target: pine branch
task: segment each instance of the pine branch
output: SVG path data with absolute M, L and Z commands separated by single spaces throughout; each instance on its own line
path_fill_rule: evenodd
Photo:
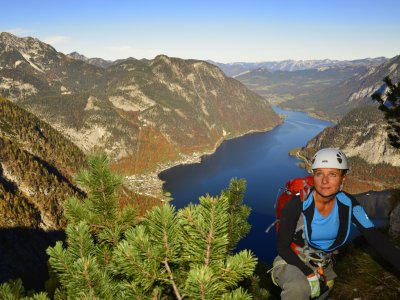
M 95 255 L 95 247 L 92 238 L 90 234 L 89 227 L 85 222 L 81 222 L 76 225 L 68 225 L 66 230 L 67 238 L 67 243 L 69 247 L 68 249 L 69 253 L 75 261 L 76 260 Z
M 203 265 L 202 266 L 196 265 L 198 266 L 193 266 L 189 272 L 185 284 L 184 292 L 190 296 L 188 297 L 199 299 L 218 299 L 222 294 L 226 292 L 224 287 L 221 281 L 217 280 L 214 273 L 211 268 Z
M 209 233 L 206 240 L 207 242 L 207 248 L 205 258 L 205 265 L 208 266 L 210 262 L 212 249 L 212 245 L 214 234 L 214 213 L 211 213 L 211 216 Z
M 176 237 L 180 231 L 180 227 L 175 217 L 175 210 L 173 206 L 169 205 L 163 205 L 163 206 L 154 208 L 147 214 L 146 219 L 143 224 L 148 232 L 149 239 L 153 245 L 152 247 L 157 249 L 162 252 L 160 252 L 161 259 L 168 258 L 168 260 L 174 261 L 178 258 L 179 254 L 180 246 L 179 241 Z
M 228 205 L 226 197 L 214 198 L 208 196 L 204 197 L 200 197 L 200 205 L 190 207 L 179 212 L 178 216 L 182 229 L 181 241 L 183 245 L 183 253 L 184 257 L 192 262 L 209 265 L 218 262 L 226 256 L 226 247 L 228 243 L 227 234 L 227 226 L 228 214 L 227 216 Z
M 228 213 L 229 217 L 228 226 L 228 233 L 229 243 L 227 247 L 228 251 L 233 251 L 239 241 L 249 232 L 251 227 L 247 220 L 250 214 L 251 209 L 247 206 L 243 204 L 244 195 L 246 188 L 246 181 L 242 179 L 233 178 L 230 182 L 228 189 L 223 191 L 222 195 L 228 197 L 229 208 Z
M 70 277 L 74 275 L 72 269 L 72 262 L 67 254 L 66 250 L 64 250 L 62 246 L 62 242 L 57 241 L 55 247 L 49 247 L 46 252 L 49 256 L 49 262 L 54 271 L 58 276 L 62 284 L 66 284 Z
M 133 280 L 129 282 L 128 281 L 124 281 L 121 286 L 122 290 L 121 294 L 123 295 L 122 299 L 130 299 L 145 300 L 149 299 L 149 293 L 145 291 Z
M 83 264 L 84 269 L 83 267 L 84 276 L 86 281 L 86 283 L 88 290 L 92 290 L 92 286 L 89 273 L 89 263 L 88 261 L 84 261 Z
M 170 297 L 196 299 L 217 299 L 223 295 L 224 299 L 247 299 L 247 294 L 239 289 L 232 291 L 228 290 L 236 287 L 239 281 L 252 274 L 257 260 L 248 252 L 241 252 L 233 256 L 229 256 L 229 251 L 248 229 L 246 221 L 250 210 L 242 204 L 245 185 L 244 180 L 231 180 L 230 188 L 219 197 L 201 196 L 198 205 L 190 205 L 176 213 L 174 207 L 168 204 L 151 209 L 138 225 L 135 210 L 129 206 L 120 211 L 116 191 L 120 184 L 120 177 L 111 173 L 105 155 L 89 159 L 89 169 L 79 172 L 78 181 L 88 191 L 88 197 L 83 203 L 73 198 L 65 205 L 69 223 L 66 230 L 68 247 L 63 250 L 61 242 L 48 249 L 51 265 L 60 280 L 61 288 L 55 293 L 63 298 L 98 299 L 158 299 Z
M 69 224 L 75 224 L 81 222 L 79 221 L 89 220 L 91 219 L 91 215 L 89 211 L 86 206 L 83 202 L 74 197 L 70 197 L 64 204 L 64 214 Z
M 231 292 L 223 294 L 221 300 L 250 300 L 254 298 L 241 288 L 239 288 Z
M 252 275 L 253 272 L 257 263 L 257 259 L 247 250 L 244 250 L 232 256 L 228 256 L 225 266 L 222 270 L 222 273 L 219 278 L 225 283 L 227 287 L 233 287 L 237 286 L 238 282 L 247 277 Z
M 185 217 L 189 223 L 199 236 L 205 240 L 207 239 L 207 236 L 202 230 L 198 224 L 195 220 L 195 218 L 193 215 L 193 207 L 188 206 L 184 212 L 185 213 Z
M 158 279 L 156 275 L 150 273 L 147 268 L 140 263 L 138 261 L 133 253 L 135 251 L 132 246 L 125 241 L 122 241 L 119 245 L 114 258 L 114 262 L 117 267 L 118 271 L 129 276 L 142 274 L 142 275 L 152 282 L 149 286 L 156 280 Z
M 168 273 L 169 278 L 173 288 L 175 295 L 176 296 L 178 300 L 181 300 L 182 298 L 182 296 L 181 296 L 178 288 L 174 279 L 172 272 L 168 263 L 167 257 L 163 262 L 164 265 Z
M 16 280 L 13 280 L 7 283 L 4 283 L 0 284 L 0 298 L 5 300 L 9 300 L 18 299 L 25 293 L 25 290 L 23 286 L 21 278 Z

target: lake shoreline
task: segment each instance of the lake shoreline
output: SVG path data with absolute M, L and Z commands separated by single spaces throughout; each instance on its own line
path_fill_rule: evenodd
M 203 158 L 214 154 L 219 147 L 226 141 L 257 133 L 262 133 L 270 131 L 283 124 L 285 116 L 279 113 L 280 121 L 277 125 L 261 129 L 253 129 L 238 135 L 226 138 L 222 137 L 217 141 L 212 149 L 208 151 L 199 152 L 195 152 L 191 154 L 180 154 L 180 159 L 168 162 L 158 165 L 156 169 L 150 172 L 126 176 L 125 177 L 130 188 L 139 194 L 142 194 L 148 196 L 161 198 L 165 192 L 163 188 L 165 182 L 158 176 L 164 172 L 175 167 L 201 163 Z
M 316 119 L 333 123 L 335 126 L 338 122 L 338 120 L 336 119 L 331 119 L 328 117 L 326 117 L 319 115 L 316 113 L 312 111 L 308 111 L 286 107 L 280 106 L 279 104 L 275 106 L 278 107 L 284 110 L 296 112 L 301 112 L 305 113 L 309 116 Z

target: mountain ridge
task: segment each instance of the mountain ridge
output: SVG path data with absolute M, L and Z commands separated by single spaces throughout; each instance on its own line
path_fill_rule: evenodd
M 235 77 L 244 73 L 247 72 L 262 68 L 266 69 L 271 72 L 276 71 L 295 71 L 328 67 L 340 67 L 340 68 L 352 66 L 368 66 L 381 64 L 388 59 L 384 57 L 378 57 L 374 58 L 369 58 L 350 60 L 314 59 L 316 60 L 295 60 L 291 59 L 278 61 L 252 62 L 254 63 L 245 62 L 223 63 L 209 61 L 222 69 L 227 76 Z
M 396 83 L 400 78 L 400 55 L 392 58 L 381 65 L 370 67 L 366 71 L 348 79 L 336 85 L 311 93 L 306 96 L 300 96 L 280 104 L 286 108 L 312 112 L 324 118 L 328 118 L 336 121 L 354 108 L 366 105 L 376 104 L 376 102 L 371 100 L 371 95 L 376 91 L 383 87 L 383 78 L 389 76 Z
M 14 37 L 18 42 L 17 46 L 7 44 L 7 38 L 0 39 L 0 95 L 10 99 L 20 106 L 24 107 L 62 132 L 87 153 L 99 149 L 106 151 L 116 162 L 116 166 L 128 174 L 135 174 L 155 170 L 160 164 L 172 161 L 180 161 L 195 153 L 210 152 L 221 140 L 241 135 L 254 130 L 259 131 L 271 129 L 281 122 L 279 117 L 262 97 L 249 90 L 240 82 L 227 76 L 216 66 L 200 60 L 186 60 L 160 55 L 151 60 L 139 60 L 132 58 L 117 61 L 105 69 L 67 56 L 39 41 L 27 38 L 21 39 Z
M 67 56 L 76 60 L 81 60 L 93 65 L 104 68 L 106 68 L 110 66 L 116 62 L 108 60 L 107 60 L 100 58 L 89 58 L 75 51 L 74 52 L 67 54 Z

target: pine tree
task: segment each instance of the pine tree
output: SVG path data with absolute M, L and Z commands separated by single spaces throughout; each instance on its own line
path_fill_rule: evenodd
M 376 92 L 370 97 L 380 103 L 379 109 L 385 113 L 385 117 L 388 123 L 388 135 L 391 145 L 396 148 L 400 148 L 400 81 L 395 85 L 387 75 L 383 80 L 388 90 L 383 96 L 382 92 Z
M 252 275 L 256 264 L 256 258 L 247 250 L 234 254 L 230 254 L 236 244 L 250 229 L 246 219 L 250 210 L 242 205 L 245 180 L 232 180 L 229 187 L 218 197 L 205 196 L 200 198 L 199 204 L 191 204 L 178 212 L 169 202 L 154 208 L 141 220 L 135 217 L 134 211 L 129 205 L 120 210 L 118 203 L 118 189 L 121 185 L 121 178 L 110 171 L 106 155 L 98 155 L 89 159 L 89 169 L 79 173 L 77 182 L 84 188 L 88 195 L 84 202 L 71 198 L 65 205 L 65 213 L 68 223 L 66 230 L 66 246 L 59 242 L 48 250 L 50 266 L 61 284 L 54 294 L 55 299 L 197 299 L 251 299 L 250 295 L 238 285 L 243 279 Z
M 249 232 L 251 227 L 247 220 L 250 214 L 251 210 L 249 207 L 243 204 L 245 189 L 246 191 L 246 181 L 243 179 L 239 179 L 234 178 L 230 182 L 229 188 L 222 193 L 228 198 L 229 204 L 229 212 L 228 235 L 229 239 L 228 250 L 233 250 L 239 241 Z
M 46 293 L 43 292 L 34 294 L 33 296 L 26 296 L 26 292 L 23 286 L 21 278 L 16 280 L 14 280 L 7 283 L 0 284 L 0 299 L 5 300 L 47 300 L 51 299 L 47 297 Z

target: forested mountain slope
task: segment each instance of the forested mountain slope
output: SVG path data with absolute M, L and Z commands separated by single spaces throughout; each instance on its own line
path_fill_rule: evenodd
M 80 167 L 85 165 L 85 157 L 82 151 L 50 126 L 33 115 L 9 101 L 0 97 L 0 228 L 6 228 L 20 226 L 53 229 L 62 227 L 64 221 L 62 215 L 62 203 L 69 197 L 75 195 L 79 197 L 82 193 L 77 187 L 73 180 L 74 175 Z

